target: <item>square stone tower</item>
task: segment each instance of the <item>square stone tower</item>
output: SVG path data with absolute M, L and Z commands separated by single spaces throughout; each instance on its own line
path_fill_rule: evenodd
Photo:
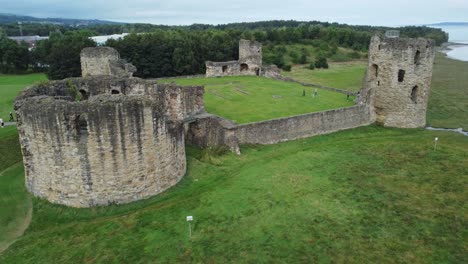
M 244 66 L 245 68 L 247 64 L 248 70 L 259 69 L 262 67 L 262 44 L 256 41 L 244 40 L 243 39 L 239 41 L 239 63 L 240 63 L 241 70 L 242 72 Z
M 368 67 L 364 83 L 364 87 L 370 91 L 371 97 L 370 104 L 374 108 L 376 122 L 385 126 L 407 128 L 423 127 L 426 123 L 426 112 L 430 88 L 435 52 L 434 41 L 421 38 L 416 39 L 392 37 L 386 37 L 377 35 L 372 37 L 369 49 L 369 60 Z

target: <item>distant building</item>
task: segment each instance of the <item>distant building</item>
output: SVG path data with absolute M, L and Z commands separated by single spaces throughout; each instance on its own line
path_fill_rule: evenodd
M 23 42 L 27 43 L 29 46 L 29 50 L 30 50 L 36 47 L 36 42 L 42 40 L 48 39 L 50 37 L 42 37 L 37 35 L 35 36 L 11 36 L 7 38 L 14 40 L 19 44 Z
M 89 37 L 92 39 L 99 45 L 103 45 L 108 39 L 122 39 L 130 33 L 123 33 L 121 34 L 105 35 L 101 36 L 97 36 Z

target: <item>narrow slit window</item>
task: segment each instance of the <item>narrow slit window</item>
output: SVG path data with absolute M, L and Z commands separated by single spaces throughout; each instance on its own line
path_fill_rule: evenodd
M 405 71 L 400 69 L 398 72 L 398 82 L 402 82 L 404 81 Z
M 378 65 L 374 64 L 372 66 L 373 73 L 376 78 L 378 77 Z
M 412 102 L 416 104 L 417 102 L 418 90 L 418 86 L 414 86 L 412 89 L 411 94 L 411 98 Z
M 415 54 L 414 60 L 414 64 L 417 65 L 421 64 L 420 63 L 420 58 L 421 54 L 419 53 L 421 53 L 418 49 Z

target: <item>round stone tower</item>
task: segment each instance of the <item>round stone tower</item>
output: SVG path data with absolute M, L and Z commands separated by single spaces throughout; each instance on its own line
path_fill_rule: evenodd
M 430 88 L 435 53 L 434 42 L 431 40 L 420 38 L 416 39 L 393 37 L 386 37 L 377 35 L 372 37 L 369 49 L 369 59 L 368 68 L 365 79 L 364 87 L 371 92 L 371 97 L 370 104 L 374 107 L 376 122 L 385 126 L 407 128 L 423 127 L 426 123 L 426 112 Z
M 104 75 L 101 70 L 88 65 L 88 76 L 81 78 L 73 78 L 36 85 L 24 91 L 16 98 L 15 105 L 18 129 L 25 170 L 26 187 L 33 195 L 46 199 L 51 202 L 76 207 L 86 207 L 116 203 L 125 203 L 150 197 L 163 191 L 174 185 L 185 175 L 186 169 L 184 121 L 204 112 L 203 95 L 204 91 L 203 87 L 183 87 L 172 84 L 159 84 L 155 81 L 115 76 L 110 72 Z M 87 54 L 103 54 L 101 47 L 94 50 L 87 50 Z

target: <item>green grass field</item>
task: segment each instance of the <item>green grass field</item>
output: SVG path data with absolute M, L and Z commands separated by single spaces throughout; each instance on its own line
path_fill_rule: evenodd
M 205 85 L 205 103 L 206 111 L 232 120 L 238 123 L 246 123 L 313 112 L 354 105 L 353 100 L 347 101 L 344 94 L 319 89 L 319 96 L 313 99 L 312 95 L 314 88 L 304 86 L 294 83 L 253 76 L 237 76 L 235 77 L 211 78 L 197 78 L 164 80 L 160 82 L 169 82 L 173 81 L 181 85 Z M 304 89 L 306 92 L 306 96 L 302 96 Z
M 318 69 L 310 70 L 307 65 L 299 65 L 293 66 L 291 72 L 282 72 L 283 75 L 304 82 L 316 84 L 357 92 L 362 86 L 362 80 L 364 76 L 367 65 L 367 62 L 363 61 L 355 61 L 351 62 L 337 62 L 329 63 L 330 69 Z
M 468 62 L 459 61 L 450 59 L 439 53 L 436 57 L 434 68 L 427 114 L 427 124 L 435 127 L 456 128 L 461 127 L 468 131 Z
M 24 178 L 23 165 L 19 162 L 22 160 L 20 150 L 17 132 L 15 127 L 7 127 L 0 130 L 0 217 L 0 252 L 14 240 L 17 236 L 21 235 L 22 228 L 22 224 L 27 216 L 31 207 L 30 198 L 24 186 Z
M 188 173 L 180 183 L 166 192 L 153 198 L 125 205 L 82 209 L 68 208 L 32 198 L 34 211 L 30 225 L 25 234 L 17 239 L 27 225 L 31 211 L 31 199 L 24 187 L 24 175 L 16 129 L 11 126 L 0 130 L 0 250 L 16 240 L 12 246 L 0 255 L 0 263 L 159 263 L 172 262 L 221 263 L 319 262 L 374 263 L 464 263 L 468 262 L 466 224 L 468 220 L 467 213 L 468 138 L 455 133 L 417 129 L 395 129 L 370 126 L 268 146 L 242 146 L 242 156 L 229 153 L 217 154 L 215 150 L 188 148 Z M 312 101 L 310 97 L 302 98 L 302 88 L 280 94 L 284 86 L 267 95 L 268 83 L 262 80 L 264 92 L 253 89 L 259 82 L 246 77 L 242 81 L 224 78 L 180 80 L 196 84 L 207 84 L 207 100 L 220 103 L 219 112 L 226 108 L 237 109 L 238 116 L 265 118 L 255 111 L 257 105 L 245 104 L 247 109 L 238 109 L 226 102 L 239 100 L 237 93 L 247 101 L 247 95 L 258 96 L 263 106 L 274 105 L 265 98 L 277 95 L 293 100 L 304 109 L 301 99 Z M 430 123 L 440 114 L 439 120 L 456 124 L 466 119 L 466 109 L 463 85 L 459 80 L 465 76 L 453 75 L 438 83 L 440 78 L 464 65 L 437 57 L 428 115 Z M 188 239 L 187 215 L 194 215 L 192 239 Z M 433 137 L 440 137 L 437 152 L 433 149 Z M 4 101 L 13 100 L 16 94 L 8 92 L 11 98 L 1 97 Z M 280 111 L 287 104 L 277 104 Z M 3 84 L 0 93 L 6 94 Z
M 34 83 L 41 81 L 47 80 L 47 77 L 43 74 L 38 74 L 16 75 L 0 75 L 0 117 L 4 119 L 4 121 L 8 121 L 9 113 L 11 111 L 13 111 L 13 102 L 17 94 L 26 87 Z
M 370 126 L 322 136 L 267 146 L 244 146 L 242 156 L 227 154 L 220 156 L 189 148 L 188 161 L 188 172 L 180 184 L 156 197 L 127 205 L 88 209 L 72 209 L 34 199 L 34 213 L 31 225 L 25 234 L 0 257 L 0 263 L 157 263 L 176 262 L 221 263 L 321 262 L 372 263 L 466 263 L 466 190 L 468 170 L 468 137 L 447 132 L 436 132 L 419 129 L 392 129 Z M 187 215 L 194 215 L 192 239 L 188 237 Z M 433 150 L 433 138 L 439 136 L 440 142 L 437 152 Z

